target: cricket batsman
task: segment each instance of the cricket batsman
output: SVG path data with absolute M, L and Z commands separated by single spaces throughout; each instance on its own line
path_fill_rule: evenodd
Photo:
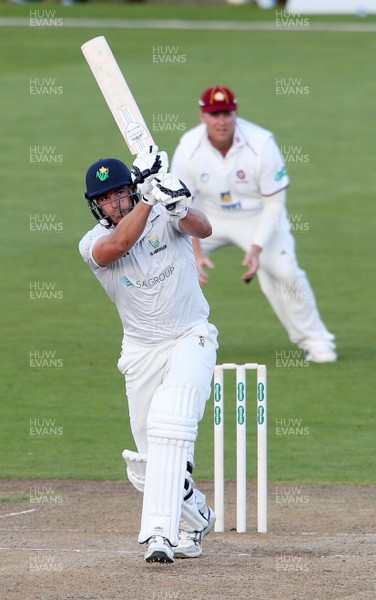
M 124 376 L 129 409 L 131 429 L 137 451 L 123 450 L 128 478 L 143 495 L 142 517 L 138 541 L 146 545 L 145 562 L 173 563 L 174 558 L 195 558 L 202 554 L 202 538 L 214 528 L 215 514 L 207 505 L 205 496 L 195 486 L 192 478 L 195 440 L 210 392 L 212 376 L 216 362 L 217 330 L 208 320 L 209 308 L 200 288 L 192 246 L 191 237 L 203 239 L 211 234 L 211 223 L 202 212 L 190 206 L 190 192 L 183 182 L 168 172 L 167 154 L 152 146 L 137 156 L 131 169 L 115 158 L 102 159 L 91 165 L 86 174 L 86 197 L 89 208 L 98 223 L 79 242 L 79 251 L 108 296 L 115 304 L 122 324 L 123 334 L 118 368 Z

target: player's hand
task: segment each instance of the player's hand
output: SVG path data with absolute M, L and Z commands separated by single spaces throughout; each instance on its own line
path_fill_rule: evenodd
M 132 181 L 135 185 L 142 184 L 148 179 L 153 179 L 153 175 L 167 173 L 169 162 L 167 153 L 163 151 L 159 152 L 158 146 L 152 145 L 141 151 L 137 156 L 133 163 L 131 170 L 131 175 Z
M 174 175 L 169 173 L 158 176 L 153 182 L 153 188 L 151 192 L 157 202 L 163 205 L 171 213 L 178 204 L 182 207 L 186 207 L 191 203 L 186 201 L 192 197 L 186 185 Z
M 210 260 L 208 256 L 207 256 L 203 254 L 202 255 L 198 257 L 196 255 L 196 265 L 198 270 L 199 276 L 199 281 L 200 285 L 205 285 L 208 283 L 209 275 L 205 272 L 204 267 L 206 267 L 210 269 L 214 269 L 215 267 L 214 263 Z
M 262 249 L 258 246 L 253 245 L 250 251 L 246 253 L 242 262 L 242 266 L 248 267 L 248 270 L 242 275 L 242 279 L 246 284 L 251 282 L 259 267 L 259 255 Z
M 173 218 L 177 220 L 184 218 L 188 212 L 188 208 L 190 205 L 190 199 L 184 197 L 183 199 L 173 203 L 165 207 L 168 212 L 169 217 Z
M 137 185 L 137 190 L 141 195 L 142 201 L 150 206 L 153 206 L 158 202 L 153 194 L 154 185 L 159 181 L 154 178 L 155 177 L 151 177 L 143 183 Z
M 158 202 L 164 206 L 169 212 L 171 216 L 175 216 L 180 218 L 186 214 L 187 210 L 181 210 L 185 207 L 189 207 L 190 203 L 189 199 L 191 195 L 187 187 L 174 175 L 170 173 L 165 174 L 161 173 L 158 177 L 149 177 L 143 184 L 139 184 L 137 188 L 142 195 L 142 200 L 146 203 L 152 206 Z M 173 213 L 178 205 L 177 212 Z

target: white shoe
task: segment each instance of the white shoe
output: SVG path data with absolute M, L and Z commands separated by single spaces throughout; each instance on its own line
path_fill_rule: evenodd
M 305 351 L 304 357 L 306 361 L 318 363 L 331 363 L 336 362 L 338 357 L 334 349 L 330 343 L 320 342 L 313 342 L 305 347 L 304 351 Z
M 196 558 L 202 555 L 202 540 L 214 527 L 216 519 L 216 513 L 209 508 L 208 509 L 208 518 L 207 516 L 208 523 L 207 527 L 201 532 L 179 530 L 179 540 L 178 545 L 174 550 L 174 554 L 175 558 Z
M 150 538 L 147 542 L 147 547 L 145 553 L 145 561 L 151 563 L 174 563 L 174 554 L 171 545 L 167 539 L 159 535 L 155 535 Z

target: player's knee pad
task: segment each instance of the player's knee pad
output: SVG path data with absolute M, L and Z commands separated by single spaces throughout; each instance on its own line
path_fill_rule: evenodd
M 147 421 L 147 430 L 148 438 L 153 437 L 186 442 L 191 451 L 191 443 L 195 441 L 197 436 L 199 415 L 200 415 L 200 395 L 198 389 L 189 384 L 178 382 L 169 382 L 159 386 L 153 397 L 150 408 Z
M 126 463 L 126 469 L 127 475 L 129 480 L 138 491 L 143 492 L 144 490 L 146 470 L 146 455 L 141 454 L 136 452 L 125 449 L 122 453 L 122 455 Z

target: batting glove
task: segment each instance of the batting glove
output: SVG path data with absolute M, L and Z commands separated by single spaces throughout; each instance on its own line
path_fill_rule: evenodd
M 169 217 L 174 219 L 179 220 L 183 218 L 187 215 L 188 211 L 188 207 L 190 206 L 191 202 L 189 198 L 185 198 L 174 203 L 167 206 L 166 207 Z
M 153 194 L 153 185 L 157 183 L 157 180 L 154 178 L 150 178 L 150 179 L 141 184 L 137 184 L 137 189 L 141 196 L 142 201 L 150 206 L 154 206 L 157 202 L 157 201 Z
M 182 206 L 188 206 L 187 199 L 191 197 L 190 192 L 183 182 L 174 175 L 170 173 L 165 173 L 154 180 L 153 187 L 151 192 L 157 202 L 158 202 L 171 212 L 178 203 Z
M 131 176 L 133 184 L 137 185 L 139 184 L 143 184 L 146 180 L 151 178 L 158 173 L 167 173 L 169 162 L 167 153 L 163 151 L 159 152 L 158 146 L 153 145 L 146 148 L 139 153 L 133 163 L 131 170 Z

